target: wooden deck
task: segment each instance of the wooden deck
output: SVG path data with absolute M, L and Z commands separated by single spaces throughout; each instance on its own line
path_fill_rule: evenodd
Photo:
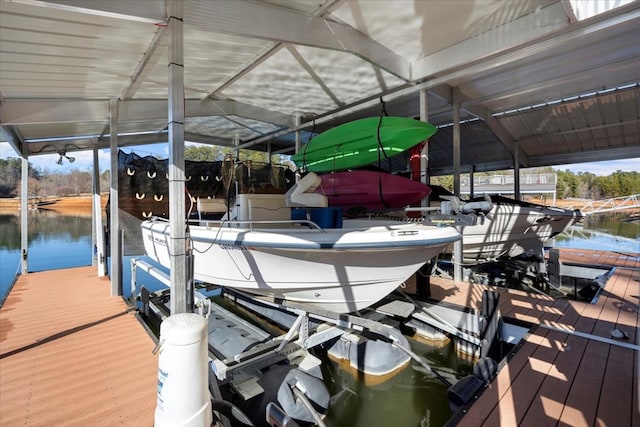
M 155 344 L 120 297 L 110 297 L 108 281 L 97 277 L 93 268 L 86 267 L 30 274 L 20 277 L 0 311 L 0 426 L 103 425 L 149 426 L 153 424 L 156 399 L 157 359 L 151 352 Z M 500 309 L 503 315 L 531 322 L 539 325 L 524 341 L 518 351 L 501 369 L 497 377 L 457 423 L 461 426 L 625 426 L 640 425 L 638 371 L 640 367 L 639 333 L 640 260 L 636 255 L 595 251 L 562 249 L 560 259 L 592 265 L 616 265 L 617 269 L 595 304 L 559 299 L 500 288 L 495 289 L 501 294 Z M 431 289 L 433 298 L 478 309 L 484 286 L 464 284 L 433 277 Z M 610 331 L 615 328 L 626 331 L 628 340 L 611 340 Z
M 593 265 L 605 265 L 616 266 L 616 270 L 595 304 L 530 294 L 518 291 L 467 284 L 455 284 L 449 280 L 431 278 L 432 298 L 479 309 L 482 291 L 489 288 L 500 292 L 500 310 L 503 315 L 540 325 L 527 337 L 513 357 L 501 369 L 497 377 L 457 423 L 462 426 L 640 426 L 639 395 L 640 344 L 639 315 L 640 281 L 640 257 L 636 254 L 625 254 L 586 250 L 561 249 L 561 260 Z M 625 332 L 629 339 L 613 340 L 610 332 L 616 328 Z
M 115 425 L 142 426 L 153 426 L 156 401 L 157 359 L 152 353 L 155 343 L 120 297 L 110 297 L 109 280 L 98 278 L 93 267 L 78 268 L 32 273 L 20 277 L 0 310 L 0 426 L 111 426 Z

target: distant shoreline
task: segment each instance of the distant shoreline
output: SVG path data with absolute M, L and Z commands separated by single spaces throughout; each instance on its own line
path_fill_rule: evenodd
M 55 211 L 61 214 L 70 215 L 91 215 L 92 211 L 92 205 L 93 197 L 89 195 L 80 195 L 82 196 L 60 197 L 53 197 L 45 199 L 41 199 L 42 202 L 54 202 L 45 204 L 37 208 Z M 15 213 L 20 211 L 20 206 L 21 200 L 18 198 L 0 198 L 0 213 Z M 104 193 L 101 197 L 101 203 L 103 210 L 109 197 Z
M 57 197 L 52 197 L 40 200 L 45 202 L 55 201 L 55 203 L 47 204 L 38 208 L 55 211 L 62 214 L 71 215 L 91 215 L 92 211 L 92 201 L 93 199 L 91 195 L 79 195 L 81 196 Z M 14 213 L 20 210 L 20 198 L 0 198 L 0 213 Z M 572 199 L 557 199 L 555 206 L 563 208 L 570 208 L 586 204 L 587 201 Z M 102 208 L 106 208 L 106 203 L 108 199 L 108 193 L 104 193 L 101 197 Z M 629 209 L 621 212 L 627 212 L 631 214 L 640 214 L 640 209 Z M 535 198 L 527 200 L 533 203 L 544 204 L 542 200 Z

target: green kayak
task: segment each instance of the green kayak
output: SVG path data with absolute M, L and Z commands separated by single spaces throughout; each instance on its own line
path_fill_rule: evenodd
M 389 116 L 383 116 L 380 124 L 380 117 L 374 117 L 356 120 L 333 128 L 322 133 L 311 140 L 292 157 L 297 166 L 313 172 L 323 172 L 343 170 L 365 166 L 398 154 L 420 143 L 435 134 L 437 129 L 434 125 L 409 118 Z

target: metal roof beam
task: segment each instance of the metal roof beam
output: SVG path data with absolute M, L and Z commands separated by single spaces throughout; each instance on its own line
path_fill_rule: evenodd
M 518 149 L 518 157 L 519 166 L 529 167 L 529 157 L 523 150 L 520 144 L 515 144 L 514 140 L 508 132 L 491 113 L 488 109 L 484 108 L 484 112 L 485 114 L 483 118 L 484 122 L 491 131 L 497 136 L 500 141 L 510 152 L 515 162 L 515 150 Z
M 21 137 L 19 130 L 12 126 L 1 125 L 0 128 L 0 134 L 2 134 L 14 151 L 21 156 L 24 151 L 25 145 L 24 138 Z
M 589 162 L 597 162 L 611 160 L 616 160 L 628 158 L 635 158 L 640 157 L 640 146 L 636 145 L 620 147 L 610 147 L 588 151 L 578 151 L 546 155 L 534 156 L 530 156 L 531 167 Z
M 109 111 L 109 100 L 64 100 L 42 99 L 40 100 L 8 100 L 3 103 L 0 112 L 0 122 L 4 125 L 20 125 L 50 123 L 60 123 L 101 122 L 108 121 Z M 203 101 L 196 100 L 186 101 L 186 107 L 187 117 L 228 115 L 232 114 L 256 120 L 284 126 L 291 126 L 291 116 L 282 113 L 276 112 L 240 102 L 229 100 L 218 100 L 208 99 Z M 144 100 L 136 99 L 132 100 L 119 101 L 119 121 L 167 119 L 167 100 Z
M 486 108 L 479 106 L 473 105 L 473 100 L 460 92 L 462 109 L 483 121 L 510 153 L 513 158 L 515 158 L 514 154 L 515 146 L 514 140 L 507 130 L 494 118 L 491 112 Z M 445 85 L 428 90 L 432 95 L 436 96 L 450 104 L 453 103 L 452 89 Z M 523 167 L 528 167 L 528 155 L 518 146 L 519 154 L 518 158 Z
M 157 23 L 166 21 L 166 0 L 126 1 L 98 1 L 76 0 L 13 0 L 14 2 L 51 8 L 112 18 L 149 23 Z
M 286 44 L 285 46 L 286 48 L 296 60 L 299 64 L 323 90 L 334 102 L 338 107 L 344 107 L 345 103 L 338 98 L 335 94 L 326 84 L 323 80 L 313 69 L 309 64 L 302 56 L 292 45 Z
M 413 80 L 425 79 L 435 75 L 439 76 L 430 81 L 433 86 L 500 68 L 508 64 L 542 53 L 573 40 L 627 23 L 631 23 L 640 19 L 640 3 L 634 2 L 596 17 L 570 25 L 561 3 L 550 6 L 500 27 L 413 62 L 411 66 L 411 75 Z M 544 24 L 544 35 L 540 37 L 540 27 Z M 423 87 L 429 89 L 429 83 Z
M 156 54 L 158 47 L 162 45 L 167 38 L 168 32 L 164 26 L 160 26 L 156 31 L 149 45 L 129 81 L 123 90 L 119 98 L 121 100 L 126 100 L 132 98 L 153 68 L 157 63 L 161 56 Z
M 69 153 L 76 151 L 90 150 L 95 146 L 99 149 L 110 149 L 110 143 L 109 136 L 100 138 L 94 137 L 59 139 L 53 141 L 31 142 L 26 144 L 29 150 L 29 156 L 57 153 L 64 148 Z M 134 146 L 158 143 L 166 143 L 168 139 L 168 134 L 166 131 L 151 133 L 136 135 L 118 135 L 118 147 Z
M 186 3 L 184 21 L 200 30 L 230 34 L 279 42 L 350 52 L 384 69 L 390 73 L 406 81 L 411 80 L 409 61 L 359 31 L 348 25 L 333 21 L 259 3 L 235 0 L 217 0 L 215 1 Z

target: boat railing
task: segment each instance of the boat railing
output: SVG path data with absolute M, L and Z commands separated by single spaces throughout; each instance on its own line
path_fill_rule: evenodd
M 189 220 L 188 223 L 194 225 L 198 225 L 210 228 L 220 227 L 235 228 L 248 228 L 252 231 L 256 228 L 269 228 L 267 226 L 279 226 L 283 228 L 285 227 L 302 226 L 306 225 L 309 229 L 318 231 L 326 234 L 326 230 L 313 221 L 305 219 L 296 219 L 294 220 Z
M 187 225 L 197 225 L 209 228 L 219 227 L 236 228 L 248 228 L 252 231 L 256 228 L 266 228 L 256 226 L 276 225 L 289 227 L 306 225 L 309 229 L 318 231 L 326 234 L 326 230 L 312 220 L 304 219 L 280 220 L 226 220 L 222 219 L 218 220 L 196 219 L 187 220 Z M 170 219 L 154 216 L 148 219 L 154 222 L 164 222 L 168 223 Z

